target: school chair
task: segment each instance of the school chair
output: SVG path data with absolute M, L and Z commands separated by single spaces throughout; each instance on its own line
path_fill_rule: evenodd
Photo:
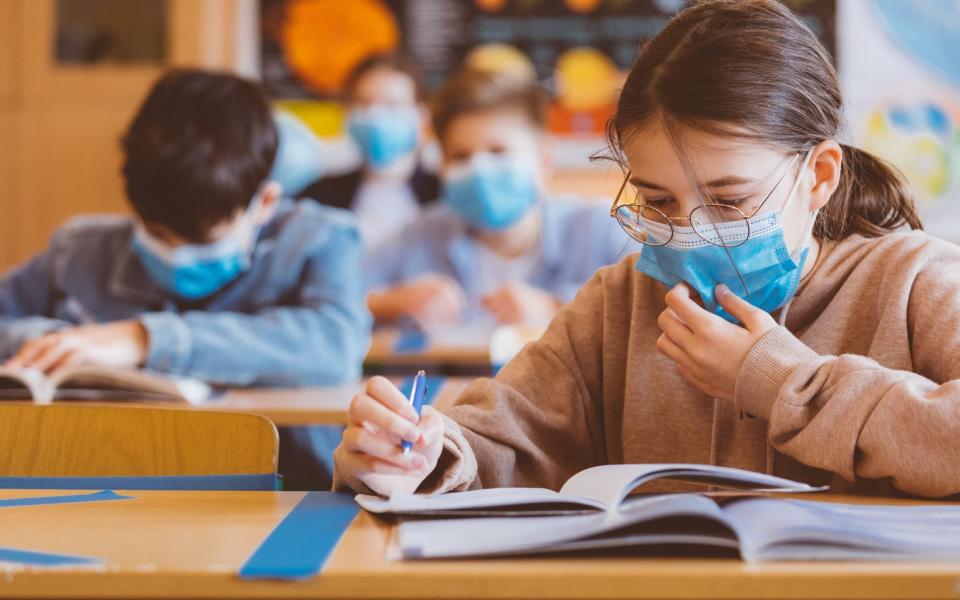
M 274 424 L 264 417 L 249 414 L 147 407 L 60 404 L 50 406 L 0 403 L 0 488 L 39 489 L 129 489 L 252 490 L 277 490 L 278 435 Z

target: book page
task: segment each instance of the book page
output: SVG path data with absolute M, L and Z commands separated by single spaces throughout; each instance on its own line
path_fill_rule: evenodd
M 492 488 L 486 489 L 451 493 L 435 496 L 409 495 L 396 495 L 389 499 L 366 495 L 356 495 L 357 502 L 366 510 L 376 513 L 429 515 L 440 514 L 447 516 L 458 514 L 480 515 L 487 514 L 500 514 L 505 512 L 549 514 L 603 510 L 605 507 L 589 500 L 584 501 L 563 497 L 551 490 L 536 488 Z
M 659 479 L 674 479 L 719 485 L 775 489 L 780 491 L 805 492 L 821 490 L 806 484 L 760 473 L 727 467 L 695 464 L 635 464 L 631 465 L 603 465 L 584 470 L 570 478 L 559 491 L 562 496 L 593 500 L 601 505 L 613 508 L 619 506 L 623 499 L 635 489 L 647 482 Z
M 0 399 L 34 400 L 37 404 L 48 404 L 52 396 L 48 389 L 48 379 L 40 370 L 23 368 L 10 368 L 2 367 L 0 371 Z
M 871 557 L 876 560 L 913 559 L 955 559 L 960 557 L 960 506 L 942 506 L 867 505 L 768 498 L 750 498 L 725 503 L 723 511 L 742 541 L 742 553 L 745 559 L 752 562 L 771 560 L 805 560 L 823 557 L 851 560 Z
M 540 517 L 417 520 L 404 522 L 398 527 L 398 541 L 404 558 L 433 558 L 501 555 L 595 547 L 614 547 L 625 544 L 638 545 L 644 542 L 642 528 L 630 528 L 636 525 L 668 518 L 687 517 L 706 519 L 725 526 L 723 513 L 713 501 L 698 495 L 664 495 L 647 497 L 630 504 L 630 509 L 618 513 L 596 512 L 592 514 Z M 673 535 L 666 531 L 651 531 L 649 543 L 689 543 L 693 538 L 691 532 L 683 531 Z M 734 539 L 731 533 L 721 537 L 726 548 L 734 545 Z M 617 530 L 624 530 L 620 536 Z
M 202 404 L 211 394 L 211 387 L 197 380 L 178 378 L 130 369 L 115 369 L 103 367 L 81 366 L 58 370 L 50 376 L 51 385 L 58 389 L 60 398 L 64 396 L 73 399 L 89 399 L 101 390 L 103 399 L 116 399 L 119 394 L 125 394 L 130 399 L 170 400 L 184 402 L 194 405 Z M 74 390 L 72 394 L 63 390 Z

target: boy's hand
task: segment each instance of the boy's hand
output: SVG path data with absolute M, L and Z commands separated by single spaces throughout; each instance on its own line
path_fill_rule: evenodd
M 486 296 L 481 300 L 482 306 L 496 318 L 499 323 L 510 325 L 516 324 L 545 325 L 550 322 L 561 306 L 560 301 L 550 293 L 522 282 L 512 282 L 502 287 L 495 292 Z
M 367 385 L 366 392 L 353 397 L 348 414 L 349 424 L 343 435 L 339 450 L 336 454 L 338 471 L 357 478 L 377 493 L 388 497 L 398 493 L 413 493 L 435 468 L 443 448 L 444 426 L 442 417 L 429 406 L 424 407 L 422 416 L 418 419 L 416 412 L 396 386 L 383 377 L 372 377 Z M 401 443 L 404 439 L 414 444 L 408 453 L 402 452 Z
M 141 366 L 147 355 L 147 332 L 141 323 L 134 321 L 120 321 L 98 325 L 89 325 L 59 330 L 27 341 L 5 365 L 9 367 L 30 368 L 50 373 L 62 367 L 80 365 L 93 365 L 122 368 L 133 368 Z
M 458 283 L 449 277 L 437 274 L 426 274 L 416 279 L 381 292 L 371 294 L 369 302 L 371 310 L 378 319 L 391 320 L 402 317 L 409 317 L 415 320 L 421 328 L 427 329 L 434 325 L 450 324 L 459 321 L 466 306 L 466 294 Z
M 684 284 L 679 284 L 666 295 L 667 308 L 659 315 L 658 324 L 663 333 L 657 341 L 657 349 L 676 363 L 679 374 L 702 392 L 717 399 L 730 400 L 734 398 L 736 379 L 743 361 L 756 343 L 778 325 L 769 314 L 749 304 L 722 285 L 717 287 L 716 296 L 721 306 L 730 314 L 739 319 L 742 325 L 736 325 L 704 309 L 691 298 L 689 288 Z

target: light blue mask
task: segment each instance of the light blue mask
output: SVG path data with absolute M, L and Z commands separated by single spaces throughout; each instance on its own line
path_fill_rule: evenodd
M 444 178 L 442 197 L 444 203 L 469 223 L 478 228 L 497 231 L 505 229 L 516 223 L 535 205 L 538 195 L 536 170 L 530 161 L 514 155 L 476 154 L 469 163 L 452 169 Z
M 287 113 L 275 112 L 274 119 L 279 133 L 279 142 L 276 157 L 268 179 L 278 182 L 283 186 L 284 193 L 289 197 L 296 197 L 302 190 L 322 176 L 323 147 L 318 137 L 299 119 Z
M 415 150 L 419 141 L 420 121 L 421 117 L 418 109 L 412 106 L 398 107 L 383 105 L 376 105 L 367 108 L 352 110 L 348 118 L 348 131 L 350 135 L 359 146 L 369 166 L 376 170 L 386 169 Z
M 644 246 L 636 265 L 637 269 L 671 288 L 683 281 L 700 296 L 706 309 L 732 322 L 738 321 L 720 307 L 715 296 L 715 287 L 721 283 L 751 304 L 767 312 L 772 312 L 784 306 L 796 294 L 807 257 L 816 213 L 809 219 L 801 246 L 791 254 L 784 237 L 782 215 L 795 193 L 800 181 L 798 177 L 783 208 L 755 216 L 746 222 L 718 224 L 716 235 L 729 243 L 749 236 L 746 241 L 738 246 L 725 248 L 705 241 L 692 227 L 674 227 L 673 237 L 668 244 L 661 246 Z M 666 239 L 670 234 L 668 225 L 652 221 L 644 221 L 652 239 Z
M 259 212 L 260 200 L 255 200 L 237 228 L 215 242 L 208 244 L 193 244 L 171 247 L 151 234 L 141 225 L 137 226 L 132 243 L 134 251 L 149 274 L 162 288 L 182 298 L 193 300 L 208 297 L 232 282 L 250 267 L 253 244 L 257 234 L 256 228 L 253 224 L 254 216 Z

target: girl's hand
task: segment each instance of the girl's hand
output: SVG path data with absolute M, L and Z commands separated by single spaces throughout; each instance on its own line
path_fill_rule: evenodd
M 413 493 L 436 466 L 443 447 L 444 426 L 442 417 L 429 406 L 425 407 L 419 421 L 416 412 L 397 387 L 384 377 L 372 377 L 367 385 L 366 392 L 353 397 L 348 414 L 349 423 L 341 442 L 337 468 L 347 474 L 353 475 L 377 493 L 388 497 L 398 493 Z M 401 447 L 402 440 L 413 442 L 413 447 L 405 454 Z
M 663 333 L 656 342 L 658 350 L 676 363 L 679 374 L 687 381 L 704 393 L 718 399 L 733 400 L 737 375 L 744 360 L 751 349 L 765 334 L 777 326 L 773 318 L 767 313 L 751 305 L 734 294 L 724 284 L 716 287 L 716 296 L 719 304 L 730 314 L 740 320 L 743 325 L 736 325 L 704 309 L 691 298 L 689 288 L 684 284 L 679 284 L 666 295 L 667 308 L 659 316 L 658 325 Z

